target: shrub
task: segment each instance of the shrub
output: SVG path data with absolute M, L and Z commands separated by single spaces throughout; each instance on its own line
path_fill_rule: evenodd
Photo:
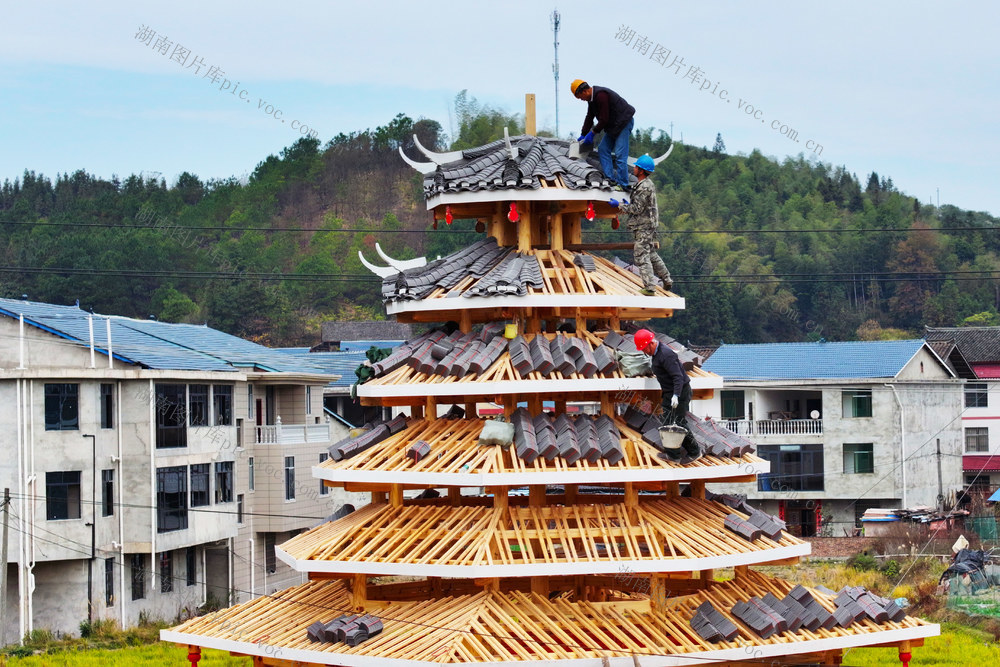
M 846 563 L 848 566 L 858 571 L 873 571 L 878 569 L 878 564 L 877 559 L 866 551 L 863 551 L 856 554 L 848 559 Z
M 900 563 L 894 559 L 890 559 L 884 563 L 880 569 L 883 575 L 890 579 L 894 579 L 899 576 L 901 569 Z

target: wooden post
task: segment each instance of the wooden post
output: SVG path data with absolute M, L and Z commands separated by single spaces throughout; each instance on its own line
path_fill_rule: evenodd
M 566 413 L 566 406 L 567 402 L 564 398 L 562 399 L 555 399 L 555 408 L 554 413 L 555 415 L 562 414 Z
M 714 581 L 714 569 L 700 570 L 700 579 L 706 586 Z
M 613 418 L 615 413 L 615 406 L 611 392 L 606 391 L 601 393 L 600 400 L 600 410 L 602 415 L 605 415 Z
M 624 502 L 629 519 L 633 524 L 637 524 L 638 518 L 637 511 L 639 502 L 638 497 L 638 490 L 633 482 L 626 482 L 624 490 Z
M 389 492 L 389 503 L 392 507 L 401 508 L 403 505 L 403 484 L 391 484 Z
M 560 213 L 556 213 L 551 217 L 550 236 L 550 244 L 551 250 L 556 251 L 564 249 L 563 222 L 563 215 Z
M 576 213 L 564 214 L 563 219 L 568 222 L 564 231 L 564 244 L 577 244 L 582 242 L 582 231 L 581 214 Z
M 363 612 L 367 602 L 367 574 L 357 573 L 353 575 L 351 590 L 352 594 L 352 602 L 353 610 L 356 614 Z
M 470 402 L 465 402 L 465 408 L 466 418 L 478 418 L 477 409 L 477 405 L 475 401 Z
M 461 487 L 448 487 L 448 495 L 449 501 L 452 506 L 456 506 L 460 505 L 461 501 Z
M 746 565 L 737 565 L 734 569 L 735 575 L 735 579 L 739 580 L 746 577 L 749 572 L 749 567 Z
M 665 582 L 665 578 L 661 575 L 655 573 L 650 575 L 650 593 L 649 591 L 651 609 L 655 610 L 665 608 L 665 603 L 669 595 Z
M 546 487 L 543 485 L 533 485 L 529 487 L 529 506 L 534 507 L 542 507 L 546 505 Z
M 528 210 L 528 202 L 518 202 L 518 209 L 520 217 L 517 223 L 518 231 L 518 252 L 528 252 L 531 248 L 531 214 Z
M 423 405 L 412 405 L 411 408 L 411 416 L 415 419 L 422 419 L 424 416 L 424 409 Z
M 508 509 L 509 498 L 508 491 L 508 487 L 504 486 L 499 487 L 493 487 L 492 492 L 494 496 L 494 508 L 502 512 L 506 512 Z
M 437 400 L 435 396 L 429 395 L 426 398 L 426 411 L 425 416 L 428 421 L 436 421 L 438 417 Z
M 383 503 L 387 503 L 387 495 L 385 491 L 371 491 L 371 504 Z
M 564 486 L 565 492 L 565 503 L 568 505 L 574 504 L 577 500 L 578 486 L 577 484 L 569 484 Z
M 527 93 L 525 96 L 525 134 L 534 136 L 536 133 L 536 121 L 535 94 Z
M 528 410 L 532 415 L 536 415 L 542 412 L 543 403 L 541 394 L 536 393 L 528 396 Z
M 680 494 L 679 489 L 679 482 L 673 481 L 669 481 L 664 483 L 664 489 L 666 493 L 667 499 L 679 497 Z
M 549 581 L 548 577 L 542 576 L 530 577 L 531 592 L 541 596 L 547 598 L 550 592 Z
M 472 313 L 470 309 L 464 309 L 460 311 L 460 318 L 459 327 L 462 332 L 468 334 L 471 330 L 472 323 L 471 319 Z
M 705 499 L 705 480 L 693 480 L 690 483 L 691 497 L 696 498 Z

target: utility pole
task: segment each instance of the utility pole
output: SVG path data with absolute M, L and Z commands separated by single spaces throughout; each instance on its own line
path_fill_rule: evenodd
M 941 451 L 940 442 L 940 438 L 936 439 L 937 459 L 938 493 L 937 499 L 939 512 L 944 510 L 944 502 L 945 498 L 943 493 Z
M 551 16 L 551 20 L 554 36 L 554 47 L 555 59 L 552 67 L 554 76 L 555 100 L 555 112 L 556 138 L 560 138 L 559 127 L 559 76 L 558 53 L 558 34 L 560 26 L 560 15 L 558 11 L 554 10 Z
M 9 488 L 5 488 L 2 509 L 2 543 L 0 543 L 0 610 L 7 610 L 6 592 L 7 588 L 8 550 L 8 532 L 10 493 Z M 6 645 L 6 621 L 0 624 L 0 647 Z

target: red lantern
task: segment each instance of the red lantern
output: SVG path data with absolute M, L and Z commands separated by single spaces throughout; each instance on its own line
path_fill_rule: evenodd
M 508 215 L 508 220 L 512 222 L 517 222 L 519 219 L 519 214 L 517 210 L 516 202 L 511 202 Z
M 445 220 L 448 225 L 451 225 L 453 221 L 453 216 L 450 209 L 450 205 L 449 204 L 446 208 L 445 216 Z
M 620 225 L 619 219 L 616 215 L 612 220 L 612 229 L 616 230 L 618 229 Z
M 587 220 L 592 221 L 595 219 L 596 215 L 593 205 L 593 201 L 589 201 L 587 209 L 585 216 Z

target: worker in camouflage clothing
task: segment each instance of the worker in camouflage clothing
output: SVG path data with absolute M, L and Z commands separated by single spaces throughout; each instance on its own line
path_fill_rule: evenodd
M 659 222 L 655 188 L 649 176 L 655 168 L 652 158 L 645 154 L 636 160 L 633 172 L 638 180 L 632 191 L 632 202 L 610 199 L 609 204 L 630 216 L 627 225 L 634 238 L 634 263 L 639 269 L 644 284 L 643 295 L 654 295 L 655 284 L 654 275 L 663 281 L 665 289 L 670 290 L 673 284 L 670 273 L 654 247 L 657 235 Z

